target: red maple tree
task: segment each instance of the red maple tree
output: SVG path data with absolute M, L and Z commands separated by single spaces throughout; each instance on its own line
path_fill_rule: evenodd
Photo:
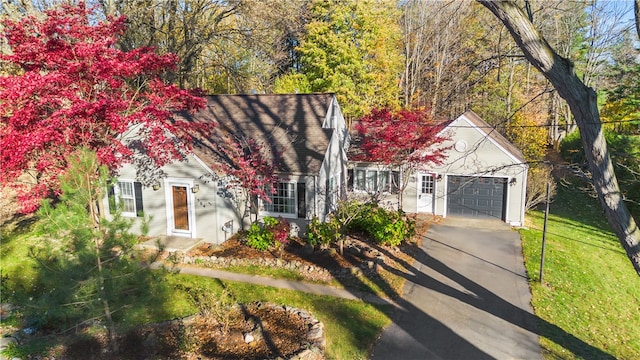
M 192 132 L 204 130 L 186 121 L 176 121 L 173 117 L 176 111 L 194 111 L 204 106 L 204 100 L 196 94 L 162 82 L 160 76 L 166 71 L 174 68 L 177 60 L 174 54 L 157 55 L 152 48 L 140 48 L 125 53 L 116 47 L 116 40 L 125 32 L 125 17 L 110 18 L 98 23 L 82 1 L 75 6 L 64 5 L 57 9 L 46 11 L 44 17 L 25 16 L 18 21 L 4 20 L 0 41 L 6 41 L 11 53 L 0 55 L 0 62 L 9 72 L 0 76 L 0 185 L 9 185 L 17 188 L 23 212 L 31 212 L 38 208 L 41 199 L 59 193 L 59 176 L 67 167 L 67 156 L 82 147 L 96 151 L 99 160 L 113 172 L 126 162 L 135 162 L 143 157 L 148 168 L 158 168 L 171 161 L 184 158 L 190 149 Z M 28 189 L 18 179 L 26 173 L 34 179 Z
M 399 201 L 401 207 L 402 201 L 402 194 L 406 188 L 410 175 L 418 169 L 424 169 L 434 165 L 441 165 L 445 159 L 445 151 L 447 147 L 442 144 L 450 137 L 441 133 L 445 126 L 444 122 L 436 122 L 426 109 L 402 109 L 395 112 L 389 109 L 373 109 L 369 114 L 361 118 L 355 127 L 361 138 L 360 148 L 361 152 L 355 156 L 353 160 L 379 163 L 398 168 L 402 174 L 402 180 L 400 184 L 395 184 L 399 189 Z
M 225 190 L 229 199 L 233 201 L 237 211 L 242 219 L 247 217 L 251 206 L 258 206 L 250 203 L 260 200 L 270 203 L 272 199 L 268 196 L 273 193 L 277 183 L 285 180 L 276 173 L 280 170 L 280 158 L 284 149 L 276 153 L 272 153 L 270 144 L 262 144 L 254 139 L 242 138 L 223 132 L 219 129 L 218 140 L 214 153 L 217 159 L 214 167 L 224 173 L 224 177 L 220 179 L 221 185 Z M 257 209 L 253 210 L 257 217 Z M 240 225 L 245 227 L 244 222 Z

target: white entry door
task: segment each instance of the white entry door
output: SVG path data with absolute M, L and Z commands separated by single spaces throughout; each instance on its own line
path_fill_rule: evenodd
M 417 173 L 418 185 L 417 197 L 418 195 L 417 204 L 417 212 L 422 212 L 433 213 L 433 200 L 435 192 L 435 183 L 434 174 L 424 173 Z

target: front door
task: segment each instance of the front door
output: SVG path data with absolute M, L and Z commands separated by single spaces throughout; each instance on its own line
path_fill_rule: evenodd
M 189 231 L 189 217 L 187 191 L 187 186 L 172 186 L 173 208 L 174 230 L 178 230 Z
M 435 180 L 433 174 L 421 173 L 417 173 L 418 183 L 418 187 L 417 192 L 418 196 L 417 203 L 417 212 L 422 212 L 433 213 L 433 199 L 435 191 Z
M 196 228 L 195 230 L 196 220 L 194 202 L 193 183 L 191 179 L 167 178 L 165 182 L 166 215 L 167 235 L 171 236 L 196 237 Z

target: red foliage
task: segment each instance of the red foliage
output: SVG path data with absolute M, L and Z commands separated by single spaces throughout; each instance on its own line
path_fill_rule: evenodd
M 162 82 L 158 77 L 164 72 L 174 68 L 177 59 L 174 54 L 156 55 L 151 48 L 141 48 L 128 52 L 119 51 L 114 44 L 125 29 L 125 19 L 121 17 L 94 24 L 90 23 L 91 13 L 81 1 L 77 6 L 63 6 L 56 10 L 47 11 L 43 19 L 27 15 L 19 21 L 4 20 L 1 40 L 7 42 L 12 53 L 8 55 L 0 55 L 0 61 L 8 65 L 13 75 L 0 75 L 0 163 L 0 185 L 8 184 L 18 187 L 17 178 L 29 170 L 38 180 L 34 190 L 20 193 L 21 200 L 25 202 L 23 212 L 36 210 L 40 199 L 59 191 L 58 176 L 67 168 L 66 156 L 80 148 L 90 148 L 96 152 L 101 162 L 114 171 L 125 162 L 129 162 L 136 153 L 149 157 L 159 167 L 172 160 L 183 158 L 191 143 L 190 134 L 201 129 L 185 121 L 175 121 L 172 115 L 178 110 L 194 111 L 204 106 L 204 100 L 193 93 Z M 135 147 L 131 141 L 131 129 L 137 129 Z
M 285 218 L 279 217 L 276 223 L 268 226 L 267 230 L 272 232 L 274 236 L 274 241 L 278 243 L 278 247 L 281 249 L 288 243 L 290 234 L 291 227 L 289 223 Z
M 442 123 L 436 124 L 426 110 L 408 110 L 404 109 L 394 113 L 388 109 L 373 109 L 370 114 L 366 115 L 356 125 L 356 129 L 363 138 L 360 147 L 363 153 L 354 160 L 377 162 L 389 165 L 440 165 L 444 160 L 444 153 L 445 147 L 439 145 L 449 138 L 445 135 L 439 134 L 444 127 Z
M 229 134 L 219 136 L 223 140 L 218 143 L 216 151 L 218 159 L 216 166 L 232 179 L 228 186 L 238 186 L 245 190 L 248 197 L 255 196 L 264 201 L 271 202 L 267 189 L 276 187 L 268 185 L 274 185 L 283 179 L 277 176 L 276 173 L 279 169 L 278 160 L 281 154 L 272 154 L 269 150 L 271 146 L 260 144 L 253 139 L 235 139 Z

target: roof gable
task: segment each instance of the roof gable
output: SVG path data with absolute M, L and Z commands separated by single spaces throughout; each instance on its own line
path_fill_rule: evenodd
M 299 94 L 261 95 L 215 95 L 207 96 L 206 108 L 194 115 L 180 114 L 185 119 L 205 124 L 219 124 L 211 138 L 197 140 L 194 145 L 194 153 L 206 163 L 211 165 L 215 163 L 215 144 L 220 141 L 222 136 L 228 134 L 241 141 L 252 139 L 259 144 L 270 147 L 273 154 L 281 154 L 280 163 L 283 172 L 293 174 L 314 174 L 319 172 L 334 130 L 322 128 L 334 94 Z
M 526 163 L 524 156 L 520 149 L 518 148 L 508 140 L 493 127 L 487 123 L 475 113 L 470 110 L 468 110 L 457 118 L 449 123 L 443 130 L 442 133 L 456 128 L 460 120 L 466 120 L 477 131 L 482 134 L 482 136 L 487 138 L 516 163 Z

